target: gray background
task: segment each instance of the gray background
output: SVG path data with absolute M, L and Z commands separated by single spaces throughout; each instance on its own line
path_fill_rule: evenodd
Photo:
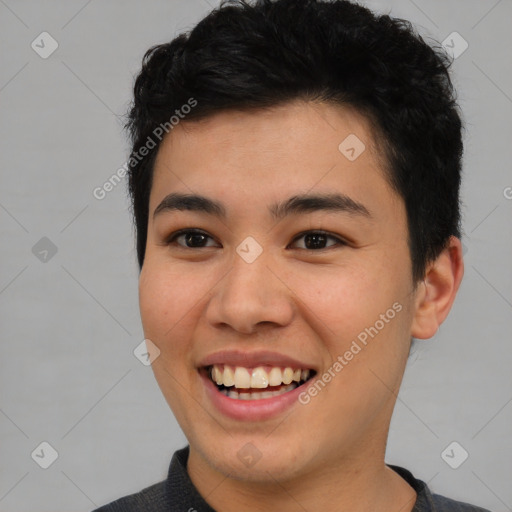
M 2 240 L 0 279 L 1 332 L 0 429 L 0 511 L 85 511 L 164 479 L 172 452 L 186 443 L 154 380 L 151 369 L 137 360 L 132 351 L 143 339 L 137 300 L 137 266 L 124 180 L 100 202 L 91 195 L 126 161 L 128 145 L 121 128 L 135 74 L 145 49 L 190 28 L 217 3 L 212 0 L 123 1 L 70 1 L 0 0 L 0 48 L 1 153 L 0 224 Z M 510 270 L 512 189 L 511 160 L 512 71 L 510 62 L 512 1 L 476 0 L 443 1 L 366 1 L 368 6 L 415 22 L 423 35 L 442 41 L 455 30 L 470 44 L 467 50 L 456 59 L 453 70 L 467 127 L 463 195 L 464 211 L 466 274 L 453 311 L 434 339 L 415 344 L 392 422 L 386 461 L 407 467 L 435 491 L 498 511 L 512 510 L 512 347 L 511 342 L 512 274 Z M 60 455 L 48 469 L 41 469 L 30 454 L 46 440 Z M 453 470 L 440 455 L 455 440 L 470 454 L 468 460 Z M 53 54 L 44 60 L 30 46 L 46 30 L 60 44 Z M 48 245 L 46 237 L 58 248 L 54 256 Z M 457 447 L 451 458 L 456 461 L 463 453 Z M 43 449 L 38 460 L 50 457 Z

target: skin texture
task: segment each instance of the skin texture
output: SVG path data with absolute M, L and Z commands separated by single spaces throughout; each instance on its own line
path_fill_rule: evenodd
M 431 338 L 450 310 L 463 274 L 461 243 L 455 237 L 427 270 L 424 281 L 413 285 L 407 235 L 407 221 L 404 203 L 388 184 L 369 123 L 353 109 L 318 103 L 293 102 L 270 110 L 251 112 L 224 112 L 198 122 L 182 122 L 165 138 L 157 157 L 150 199 L 146 256 L 140 276 L 140 307 L 145 336 L 159 348 L 160 356 L 152 363 L 156 379 L 190 444 L 188 470 L 194 484 L 209 503 L 218 511 L 300 510 L 405 511 L 412 510 L 416 494 L 410 486 L 384 464 L 385 447 L 391 416 L 407 360 L 411 337 Z M 275 351 L 296 358 L 324 374 L 362 331 L 371 326 L 396 302 L 403 308 L 306 406 L 297 402 L 275 418 L 258 422 L 237 421 L 221 414 L 208 399 L 197 369 L 203 357 L 223 349 Z M 343 212 L 321 211 L 296 214 L 277 221 L 268 214 L 268 205 L 300 193 L 343 193 L 366 206 L 372 217 Z M 153 217 L 153 212 L 165 196 L 173 192 L 200 194 L 224 203 L 227 213 L 226 219 L 191 211 L 164 211 Z M 166 244 L 172 232 L 191 227 L 207 233 L 207 247 L 187 247 L 185 236 Z M 306 230 L 324 230 L 348 243 L 328 238 L 323 249 L 306 250 L 305 238 L 296 236 Z M 358 158 L 350 162 L 337 147 L 350 134 L 355 134 L 367 147 Z M 238 245 L 251 235 L 264 250 L 254 262 L 248 263 L 235 252 Z M 262 454 L 257 464 L 247 468 L 236 453 L 249 442 Z

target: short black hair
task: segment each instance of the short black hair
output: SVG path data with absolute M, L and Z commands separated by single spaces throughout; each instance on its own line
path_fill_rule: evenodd
M 128 114 L 127 128 L 131 136 L 132 148 L 128 176 L 137 241 L 138 267 L 143 265 L 146 245 L 149 201 L 154 163 L 161 139 L 162 126 L 169 133 L 177 114 L 186 122 L 202 119 L 221 111 L 271 108 L 295 100 L 318 101 L 353 107 L 371 121 L 384 152 L 388 181 L 405 203 L 413 281 L 423 280 L 428 263 L 434 260 L 446 246 L 451 235 L 460 238 L 460 189 L 462 150 L 462 125 L 454 90 L 449 74 L 450 59 L 441 46 L 427 44 L 408 21 L 374 13 L 365 7 L 346 0 L 325 2 L 316 0 L 225 0 L 188 32 L 180 34 L 170 42 L 152 47 L 146 53 L 134 86 L 134 98 Z M 142 159 L 139 152 L 146 147 L 146 155 Z

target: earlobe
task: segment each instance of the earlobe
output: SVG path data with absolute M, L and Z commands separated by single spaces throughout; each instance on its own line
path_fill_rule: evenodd
M 415 338 L 426 339 L 433 337 L 441 324 L 447 316 L 453 304 L 463 276 L 464 269 L 461 240 L 452 235 L 447 246 L 427 268 L 423 282 L 417 286 L 415 310 L 410 334 Z

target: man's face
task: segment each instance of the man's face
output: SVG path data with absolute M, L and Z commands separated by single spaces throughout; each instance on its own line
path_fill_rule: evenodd
M 191 445 L 190 460 L 238 478 L 257 481 L 282 480 L 335 467 L 345 460 L 369 460 L 384 449 L 391 414 L 408 355 L 414 300 L 404 203 L 389 186 L 375 148 L 369 124 L 354 111 L 328 105 L 295 102 L 263 113 L 220 113 L 201 122 L 183 123 L 174 128 L 159 148 L 150 198 L 146 255 L 140 278 L 140 305 L 145 337 L 157 346 L 161 355 L 153 362 L 154 376 Z M 211 210 L 198 200 L 161 203 L 170 194 L 198 195 L 220 204 L 222 208 Z M 323 201 L 296 201 L 291 209 L 289 199 L 301 196 L 337 197 L 336 208 Z M 215 362 L 214 377 L 225 383 L 222 393 L 209 377 Z M 299 385 L 287 384 L 290 378 L 300 378 Z M 180 230 L 200 231 L 174 236 Z

